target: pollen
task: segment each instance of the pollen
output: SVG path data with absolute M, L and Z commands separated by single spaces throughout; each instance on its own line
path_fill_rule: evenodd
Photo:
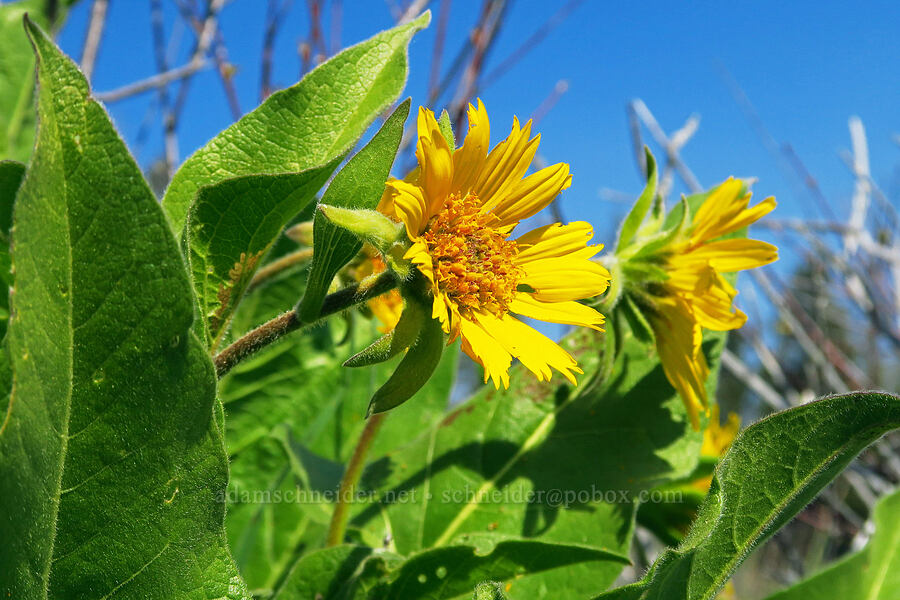
M 432 219 L 423 236 L 433 261 L 435 281 L 439 290 L 447 294 L 451 301 L 455 302 L 463 313 L 475 310 L 487 310 L 498 316 L 507 312 L 508 306 L 516 291 L 517 284 L 525 271 L 515 263 L 518 252 L 518 244 L 508 239 L 509 230 L 496 226 L 498 219 L 492 213 L 483 211 L 481 202 L 475 194 L 470 193 L 463 197 L 452 193 L 445 201 L 441 209 Z

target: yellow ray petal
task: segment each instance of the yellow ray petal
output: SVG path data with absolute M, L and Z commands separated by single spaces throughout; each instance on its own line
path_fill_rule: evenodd
M 548 303 L 534 299 L 531 294 L 519 292 L 509 304 L 509 310 L 513 313 L 543 321 L 571 325 L 589 327 L 598 331 L 603 331 L 602 326 L 605 321 L 604 316 L 593 308 L 574 301 Z
M 477 108 L 470 103 L 467 111 L 469 126 L 463 145 L 453 153 L 453 180 L 451 186 L 451 192 L 457 192 L 464 197 L 471 189 L 483 167 L 490 145 L 490 127 L 487 112 L 481 100 L 477 99 Z
M 434 275 L 434 269 L 433 260 L 428 250 L 427 244 L 422 239 L 417 239 L 407 250 L 404 255 L 405 260 L 409 260 L 417 266 L 420 273 L 424 275 L 431 285 L 434 293 L 437 293 L 437 287 Z
M 769 197 L 751 208 L 746 208 L 730 216 L 727 220 L 723 220 L 718 223 L 716 227 L 708 232 L 708 239 L 714 239 L 734 232 L 755 222 L 776 208 L 776 203 L 774 197 Z M 749 200 L 749 194 L 746 199 Z
M 546 302 L 559 302 L 589 298 L 601 294 L 609 287 L 610 273 L 602 266 L 586 259 L 585 253 L 576 253 L 573 257 L 552 258 L 528 262 L 523 265 L 525 276 L 518 282 L 529 286 L 535 290 L 533 297 L 538 300 Z M 590 252 L 593 250 L 590 246 L 585 252 Z
M 514 118 L 512 130 L 508 137 L 497 145 L 488 155 L 474 185 L 473 190 L 487 207 L 493 207 L 496 203 L 495 196 L 499 198 L 502 192 L 509 189 L 520 181 L 527 171 L 539 145 L 539 136 L 529 140 L 531 129 L 531 121 L 527 122 L 524 127 L 520 128 L 518 120 Z
M 722 296 L 708 295 L 692 298 L 692 306 L 698 323 L 704 328 L 716 331 L 727 331 L 737 329 L 743 326 L 747 319 L 746 315 L 742 312 L 733 308 L 730 301 L 726 303 Z
M 732 272 L 759 267 L 777 260 L 778 256 L 776 247 L 763 241 L 748 239 L 730 239 L 707 243 L 679 258 L 679 264 L 690 262 L 695 263 L 707 264 L 719 272 Z
M 749 202 L 750 194 L 740 195 L 743 184 L 739 179 L 729 178 L 713 191 L 702 204 L 693 218 L 694 227 L 691 234 L 691 243 L 695 244 L 721 236 L 722 226 L 732 220 L 746 208 Z
M 421 170 L 418 183 L 425 191 L 426 205 L 432 214 L 442 205 L 450 190 L 450 186 L 453 176 L 453 162 L 451 156 L 451 151 L 439 128 L 433 112 L 422 107 L 419 111 L 417 121 L 418 141 L 416 151 L 416 157 Z
M 570 223 L 566 225 L 555 223 L 533 230 L 521 236 L 515 240 L 519 247 L 519 251 L 517 259 L 520 264 L 530 261 L 563 256 L 584 249 L 593 236 L 593 227 L 588 223 L 583 221 Z M 600 244 L 597 251 L 603 249 Z
M 422 232 L 431 215 L 427 211 L 427 206 L 422 188 L 400 180 L 392 179 L 387 184 L 392 191 L 392 203 L 395 213 L 406 226 L 407 233 L 410 239 L 416 239 Z
M 540 170 L 517 182 L 503 195 L 497 195 L 495 205 L 492 209 L 499 219 L 501 224 L 506 224 L 518 222 L 536 214 L 550 204 L 561 192 L 569 187 L 571 183 L 571 176 L 569 172 L 569 165 L 565 163 L 559 163 Z
M 485 331 L 489 332 L 504 350 L 520 360 L 524 366 L 534 373 L 540 381 L 548 381 L 552 376 L 551 368 L 557 370 L 573 384 L 577 384 L 574 373 L 583 373 L 572 356 L 547 337 L 507 313 L 499 318 L 489 312 L 474 313 L 476 319 Z
M 491 379 L 497 389 L 502 384 L 504 388 L 509 388 L 509 378 L 508 371 L 512 361 L 512 356 L 477 322 L 464 317 L 460 322 L 460 333 L 462 340 L 461 347 L 464 352 L 484 368 L 484 383 Z
M 657 348 L 665 375 L 682 399 L 694 429 L 699 429 L 699 411 L 705 410 L 708 404 L 705 383 L 709 373 L 708 366 L 701 349 L 702 333 L 700 326 L 693 320 L 689 307 L 681 300 L 673 298 L 659 304 L 657 308 L 658 312 L 651 320 L 657 341 Z

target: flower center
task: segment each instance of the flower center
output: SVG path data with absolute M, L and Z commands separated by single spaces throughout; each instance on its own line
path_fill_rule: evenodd
M 457 194 L 450 195 L 439 212 L 432 219 L 424 235 L 433 263 L 435 277 L 439 290 L 445 293 L 463 311 L 485 309 L 499 316 L 506 312 L 508 303 L 514 297 L 518 280 L 524 275 L 523 269 L 514 262 L 519 248 L 514 241 L 507 240 L 509 233 L 496 228 L 497 216 L 480 211 L 481 204 L 477 196 L 471 193 L 462 198 Z

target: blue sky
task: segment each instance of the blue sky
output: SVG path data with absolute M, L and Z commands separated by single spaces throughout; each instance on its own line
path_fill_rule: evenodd
M 899 2 L 669 2 L 613 3 L 587 0 L 515 67 L 479 93 L 491 114 L 495 142 L 505 135 L 513 115 L 528 118 L 561 79 L 568 81 L 568 90 L 537 128 L 542 134 L 541 153 L 548 162 L 570 162 L 574 176 L 573 187 L 564 194 L 562 206 L 567 219 L 590 219 L 607 244 L 627 204 L 601 192 L 612 189 L 634 196 L 642 186 L 633 158 L 624 106 L 633 98 L 642 98 L 667 132 L 679 128 L 691 113 L 701 116 L 700 129 L 682 153 L 702 184 L 709 186 L 731 175 L 757 177 L 756 193 L 779 198 L 779 217 L 821 216 L 811 197 L 765 148 L 729 91 L 721 72 L 726 69 L 744 90 L 777 143 L 790 143 L 822 188 L 838 218 L 846 217 L 854 183 L 837 152 L 850 146 L 847 118 L 860 115 L 868 132 L 873 177 L 896 198 L 900 148 L 890 137 L 900 131 L 900 44 L 895 43 L 900 17 Z M 149 2 L 111 1 L 106 33 L 93 78 L 94 90 L 106 91 L 155 73 L 149 21 Z M 257 105 L 260 57 L 266 4 L 260 0 L 235 0 L 227 4 L 220 20 L 231 58 L 239 69 L 235 79 L 244 112 Z M 232 122 L 217 75 L 210 70 L 195 76 L 179 131 L 181 160 Z M 162 153 L 162 136 L 154 125 L 141 145 L 136 138 L 155 101 L 153 92 L 108 106 L 123 136 L 145 166 Z M 515 0 L 487 65 L 488 72 L 522 43 L 561 3 Z M 276 44 L 274 81 L 283 87 L 296 82 L 299 68 L 296 44 L 307 35 L 306 2 L 295 1 L 284 21 Z M 379 0 L 343 1 L 342 44 L 359 42 L 394 23 L 387 4 Z M 435 30 L 435 23 L 411 43 L 411 71 L 407 92 L 416 103 L 424 100 Z M 481 2 L 455 0 L 451 5 L 445 60 L 453 56 L 480 10 Z M 59 39 L 64 51 L 79 58 L 90 4 L 85 0 L 75 8 Z M 193 37 L 183 31 L 177 65 L 184 61 Z M 175 3 L 165 0 L 169 31 L 175 15 Z

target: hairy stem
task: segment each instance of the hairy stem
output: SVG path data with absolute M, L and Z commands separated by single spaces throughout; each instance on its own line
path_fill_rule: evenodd
M 378 413 L 369 417 L 357 443 L 340 483 L 338 495 L 330 523 L 326 543 L 326 548 L 342 544 L 349 517 L 349 509 L 365 464 L 368 452 L 385 418 L 388 413 Z
M 218 378 L 222 377 L 241 361 L 289 333 L 314 323 L 323 318 L 369 300 L 395 288 L 398 284 L 396 276 L 391 272 L 385 272 L 378 275 L 369 277 L 358 283 L 347 287 L 326 296 L 317 319 L 302 321 L 295 308 L 259 326 L 231 344 L 215 357 L 214 362 Z
M 311 248 L 305 248 L 293 252 L 282 257 L 264 266 L 258 270 L 246 289 L 245 293 L 249 293 L 258 287 L 283 271 L 292 267 L 306 262 L 312 259 L 313 251 Z

